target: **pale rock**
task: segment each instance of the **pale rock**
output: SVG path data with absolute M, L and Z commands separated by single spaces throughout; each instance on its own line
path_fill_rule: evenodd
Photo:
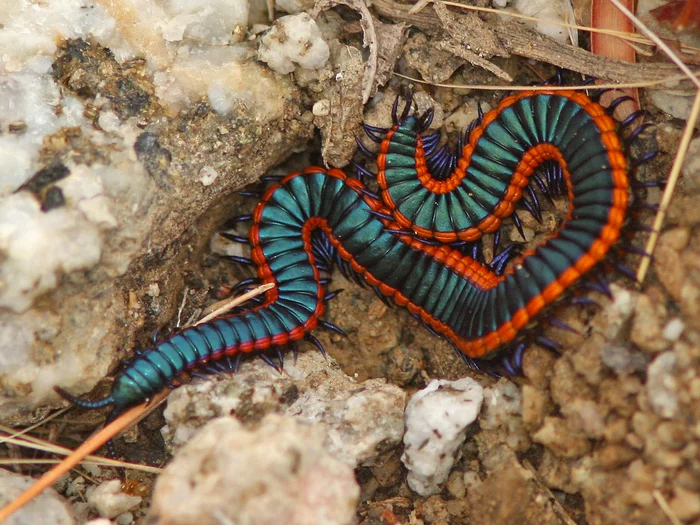
M 568 28 L 563 25 L 565 23 L 575 23 L 575 18 L 572 5 L 570 0 L 513 0 L 513 9 L 517 12 L 523 15 L 537 18 L 538 22 L 533 22 L 527 21 L 528 24 L 533 25 L 538 32 L 555 40 L 561 43 L 567 43 L 572 42 L 576 47 L 578 44 L 578 36 L 576 28 Z M 547 23 L 550 22 L 559 22 L 557 23 Z
M 677 358 L 674 353 L 669 351 L 661 354 L 647 367 L 647 379 L 646 386 L 648 398 L 655 413 L 664 418 L 672 418 L 677 416 L 679 409 L 679 403 L 677 390 L 678 386 L 677 382 L 674 376 Z
M 164 38 L 169 41 L 176 41 L 187 39 L 202 43 L 218 45 L 230 44 L 233 32 L 236 26 L 247 27 L 248 23 L 249 8 L 247 0 L 167 0 L 164 6 L 165 12 L 172 17 L 167 23 L 163 30 Z
M 30 192 L 20 192 L 0 200 L 0 252 L 3 256 L 0 272 L 0 307 L 6 307 L 16 312 L 23 312 L 31 306 L 35 298 L 56 286 L 59 273 L 87 269 L 98 263 L 101 255 L 102 241 L 98 228 L 85 220 L 81 212 L 64 207 L 44 212 L 35 197 Z
M 314 6 L 315 2 L 314 0 L 275 0 L 275 7 L 279 10 L 283 11 L 290 14 L 296 14 L 306 10 L 310 9 Z
M 25 506 L 19 510 L 8 519 L 3 521 L 3 525 L 26 525 L 30 524 L 53 525 L 74 525 L 75 522 L 66 504 L 53 488 L 48 488 Z M 11 502 L 36 482 L 33 478 L 16 474 L 4 469 L 0 469 L 0 508 Z
M 456 381 L 434 380 L 424 389 L 416 393 L 409 402 L 405 412 L 406 430 L 404 437 L 405 449 L 401 459 L 408 470 L 408 484 L 414 491 L 423 496 L 431 495 L 440 492 L 440 485 L 445 482 L 454 463 L 459 459 L 460 448 L 466 437 L 466 430 L 476 419 L 481 409 L 483 398 L 483 388 L 469 377 Z
M 314 20 L 306 13 L 285 16 L 276 20 L 272 27 L 262 38 L 258 52 L 259 59 L 267 63 L 276 73 L 285 74 L 293 72 L 298 66 L 307 69 L 320 69 L 325 66 L 330 55 L 330 50 L 328 45 L 323 39 L 319 28 Z
M 403 413 L 405 394 L 401 389 L 382 380 L 370 380 L 358 383 L 344 374 L 332 359 L 325 359 L 317 352 L 302 352 L 295 363 L 290 355 L 285 361 L 284 374 L 280 374 L 260 359 L 242 363 L 238 373 L 208 381 L 197 382 L 181 387 L 170 394 L 164 415 L 167 423 L 162 432 L 167 445 L 177 447 L 189 441 L 199 428 L 213 417 L 236 414 L 280 412 L 292 415 L 304 422 L 313 423 L 323 430 L 324 446 L 332 456 L 353 467 L 360 465 L 372 465 L 374 460 L 392 446 L 398 446 L 403 435 Z
M 283 523 L 287 525 L 302 525 L 316 523 L 327 525 L 350 525 L 355 523 L 355 512 L 359 491 L 353 469 L 324 450 L 324 434 L 322 429 L 297 421 L 291 417 L 271 414 L 264 417 L 255 429 L 248 430 L 232 416 L 213 419 L 180 450 L 158 479 L 155 487 L 150 517 L 153 522 L 175 525 L 219 525 L 223 523 Z
M 132 509 L 142 502 L 142 498 L 138 496 L 133 496 L 122 492 L 121 489 L 122 482 L 118 479 L 115 479 L 102 482 L 99 486 L 87 491 L 87 499 L 90 506 L 97 510 L 101 517 L 114 518 Z
M 285 119 L 290 141 L 299 141 L 308 131 L 292 122 L 298 105 L 292 83 L 254 62 L 255 43 L 235 44 L 245 33 L 249 17 L 247 0 L 50 0 L 8 0 L 0 2 L 0 179 L 0 389 L 7 394 L 0 399 L 2 417 L 16 417 L 24 424 L 38 404 L 58 401 L 52 386 L 59 384 L 78 394 L 87 391 L 114 365 L 127 336 L 116 333 L 133 314 L 114 280 L 127 272 L 135 258 L 158 255 L 163 247 L 155 228 L 172 229 L 177 237 L 179 225 L 193 224 L 201 211 L 226 185 L 239 184 L 249 176 L 237 171 L 235 161 L 222 162 L 213 150 L 165 168 L 167 181 L 151 175 L 133 147 L 145 131 L 156 136 L 160 130 L 173 142 L 162 149 L 177 158 L 179 147 L 186 148 L 185 134 L 169 127 L 180 110 L 209 98 L 211 108 L 223 115 L 235 111 L 236 122 L 258 122 L 266 143 L 283 145 L 271 149 L 257 163 L 273 165 L 290 153 L 277 129 L 277 119 Z M 156 92 L 144 116 L 127 118 L 118 112 L 108 87 L 115 72 L 129 76 L 133 69 L 116 70 L 124 61 L 139 58 L 145 60 L 144 76 L 132 78 L 145 87 L 136 96 Z M 63 179 L 51 182 L 51 190 L 60 190 L 65 202 L 45 212 L 30 190 L 16 191 L 49 163 L 52 156 L 64 163 L 69 173 Z M 54 78 L 54 66 L 64 65 L 69 54 L 81 63 L 76 71 L 89 78 L 91 66 L 97 66 L 94 92 L 83 96 Z M 215 167 L 219 177 L 210 172 L 196 176 L 203 165 Z M 178 214 L 177 221 L 166 219 Z

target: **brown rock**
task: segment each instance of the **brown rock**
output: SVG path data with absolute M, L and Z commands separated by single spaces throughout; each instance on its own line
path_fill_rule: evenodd
M 609 445 L 597 450 L 595 455 L 595 459 L 598 465 L 605 469 L 612 470 L 630 462 L 638 456 L 637 452 L 623 445 Z
M 545 449 L 538 471 L 539 476 L 548 487 L 564 491 L 573 494 L 580 490 L 579 485 L 572 480 L 571 466 L 572 460 L 556 457 L 550 450 Z
M 547 417 L 542 428 L 533 434 L 533 440 L 549 448 L 555 455 L 565 458 L 575 458 L 580 457 L 589 452 L 591 448 L 590 442 L 581 434 L 571 430 L 567 421 L 563 419 L 554 417 Z
M 584 378 L 590 385 L 595 386 L 599 385 L 602 379 L 601 372 L 601 354 L 606 342 L 602 335 L 598 333 L 594 333 L 587 337 L 585 341 L 578 349 L 571 359 L 575 371 Z
M 700 514 L 700 494 L 686 490 L 680 487 L 676 487 L 674 490 L 674 494 L 669 503 L 670 508 L 673 514 L 681 521 L 688 521 L 696 519 Z
M 570 362 L 566 359 L 559 359 L 554 365 L 554 375 L 551 382 L 551 393 L 554 403 L 560 406 L 564 406 L 576 398 L 580 397 L 594 399 L 594 391 L 580 375 L 576 374 Z
M 574 399 L 572 402 L 561 407 L 562 414 L 566 416 L 570 426 L 577 431 L 592 439 L 598 439 L 603 436 L 605 429 L 605 419 L 606 411 L 602 409 L 598 404 L 591 400 L 581 399 Z
M 669 341 L 663 337 L 663 330 L 666 319 L 666 309 L 660 301 L 652 301 L 652 298 L 645 294 L 640 294 L 635 305 L 635 312 L 630 333 L 630 340 L 640 348 L 650 353 L 657 353 L 666 349 L 669 345 Z
M 608 422 L 604 431 L 604 439 L 610 444 L 619 444 L 623 442 L 629 430 L 629 421 L 625 418 L 621 418 Z
M 552 510 L 551 506 L 545 503 L 549 498 L 539 490 L 533 479 L 532 474 L 516 463 L 499 469 L 487 477 L 481 485 L 468 492 L 467 497 L 471 510 L 471 515 L 479 518 L 473 522 L 483 525 L 526 524 L 551 525 L 560 525 L 561 521 Z M 497 493 L 505 496 L 496 499 L 491 496 Z
M 686 272 L 681 257 L 682 252 L 688 244 L 690 237 L 690 228 L 677 228 L 666 232 L 661 235 L 654 256 L 653 264 L 659 279 L 666 289 L 676 300 L 680 299 L 682 287 L 685 281 L 685 276 Z
M 533 430 L 541 426 L 545 417 L 551 412 L 553 408 L 550 397 L 546 391 L 539 390 L 531 385 L 524 385 L 522 388 L 522 420 L 526 428 Z
M 638 409 L 637 402 L 637 395 L 642 388 L 642 384 L 639 378 L 635 376 L 625 376 L 616 380 L 612 379 L 606 379 L 601 383 L 599 391 L 599 396 L 601 407 L 607 411 L 613 411 L 621 416 L 630 417 Z
M 538 346 L 534 345 L 525 352 L 523 359 L 523 374 L 531 381 L 533 385 L 539 389 L 544 389 L 548 387 L 553 373 L 554 362 L 558 359 L 552 353 Z
M 657 427 L 656 432 L 659 441 L 665 448 L 673 450 L 683 448 L 686 444 L 689 437 L 687 426 L 679 421 L 664 421 Z

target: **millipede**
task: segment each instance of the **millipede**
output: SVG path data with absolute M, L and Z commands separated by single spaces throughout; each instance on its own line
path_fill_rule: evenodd
M 533 339 L 554 350 L 558 344 L 534 329 L 549 306 L 581 282 L 604 292 L 608 284 L 598 278 L 582 279 L 605 262 L 626 271 L 610 254 L 629 218 L 635 166 L 655 156 L 651 152 L 635 162 L 629 161 L 628 146 L 645 127 L 631 128 L 642 112 L 635 112 L 618 125 L 609 114 L 624 96 L 605 109 L 597 101 L 603 89 L 590 96 L 577 91 L 544 88 L 505 95 L 496 108 L 480 116 L 458 137 L 455 149 L 441 143 L 441 132 L 427 133 L 435 112 L 415 113 L 410 95 L 402 109 L 396 98 L 389 129 L 364 125 L 365 132 L 379 146 L 376 154 L 359 143 L 363 154 L 376 156 L 377 173 L 358 165 L 356 178 L 334 168 L 310 167 L 272 182 L 251 215 L 235 217 L 232 222 L 251 221 L 248 238 L 222 232 L 228 239 L 251 244 L 251 258 L 228 257 L 235 261 L 257 267 L 257 278 L 238 282 L 236 290 L 258 284 L 273 284 L 257 304 L 203 324 L 187 328 L 135 354 L 118 373 L 107 396 L 97 401 L 82 400 L 57 387 L 58 394 L 76 405 L 91 409 L 111 406 L 110 421 L 126 409 L 180 383 L 186 376 L 236 371 L 243 355 L 258 355 L 277 368 L 283 346 L 305 338 L 325 352 L 312 330 L 322 326 L 343 333 L 342 329 L 322 319 L 326 303 L 337 294 L 326 291 L 334 265 L 358 283 L 369 286 L 384 299 L 404 307 L 437 336 L 449 341 L 468 365 L 494 375 L 515 374 L 521 369 L 523 351 Z M 523 233 L 516 206 L 537 217 L 541 215 L 540 197 L 567 196 L 569 208 L 559 227 L 537 246 L 524 251 L 516 243 L 499 250 L 502 221 L 509 219 Z M 494 254 L 488 264 L 483 257 L 483 235 L 493 235 Z

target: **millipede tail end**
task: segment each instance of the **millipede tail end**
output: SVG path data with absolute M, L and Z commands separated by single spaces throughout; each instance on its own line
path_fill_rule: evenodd
M 87 409 L 97 409 L 116 404 L 111 394 L 103 399 L 96 401 L 86 401 L 74 396 L 60 387 L 54 385 L 54 389 L 58 395 L 72 404 Z

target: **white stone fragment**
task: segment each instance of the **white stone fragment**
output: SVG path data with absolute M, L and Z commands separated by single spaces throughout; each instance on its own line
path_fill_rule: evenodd
M 229 44 L 236 26 L 247 27 L 248 23 L 249 8 L 247 0 L 167 0 L 164 6 L 165 12 L 172 17 L 163 27 L 163 35 L 166 41 L 176 41 L 187 39 L 209 44 L 222 45 Z
M 574 45 L 578 45 L 578 36 L 576 28 L 569 28 L 560 24 L 567 23 L 574 23 L 575 19 L 571 0 L 514 0 L 512 4 L 513 10 L 523 15 L 539 19 L 537 22 L 525 22 L 531 25 L 540 33 L 562 43 L 567 43 L 571 41 Z M 548 23 L 548 21 L 557 22 L 556 24 Z
M 214 183 L 218 176 L 218 172 L 214 168 L 210 166 L 205 166 L 201 168 L 199 173 L 200 177 L 200 182 L 205 186 L 209 186 Z
M 293 415 L 302 421 L 313 423 L 324 431 L 324 446 L 331 455 L 352 467 L 371 464 L 383 452 L 393 445 L 398 445 L 403 435 L 403 414 L 405 394 L 401 389 L 382 380 L 369 380 L 359 384 L 344 374 L 330 358 L 326 360 L 317 352 L 306 352 L 299 355 L 295 363 L 291 358 L 285 360 L 285 374 L 280 374 L 260 360 L 242 363 L 239 372 L 232 377 L 223 376 L 214 380 L 189 384 L 171 392 L 164 415 L 168 424 L 162 431 L 166 444 L 177 447 L 187 442 L 207 420 L 220 415 L 236 414 L 243 409 L 257 413 L 275 411 Z
M 206 95 L 213 109 L 221 115 L 226 115 L 238 104 L 259 115 L 261 119 L 281 118 L 284 114 L 284 100 L 289 96 L 290 87 L 272 74 L 267 74 L 258 66 L 247 61 L 251 54 L 249 46 L 241 44 L 217 48 L 204 48 L 187 52 L 179 55 L 167 71 L 159 72 L 154 75 L 154 83 L 158 98 L 174 112 Z
M 663 330 L 663 336 L 666 340 L 671 341 L 677 341 L 681 336 L 685 328 L 685 324 L 682 319 L 678 318 L 674 318 L 669 321 L 666 325 Z
M 650 92 L 650 98 L 655 106 L 662 111 L 669 114 L 678 119 L 688 120 L 692 111 L 693 103 L 693 97 L 689 96 L 679 95 L 673 92 L 662 91 L 656 92 Z M 696 123 L 696 128 L 699 126 Z
M 275 6 L 277 10 L 283 11 L 290 14 L 296 14 L 306 10 L 311 9 L 314 5 L 314 0 L 275 0 Z
M 86 369 L 94 372 L 98 378 L 107 372 L 108 363 L 98 364 L 82 356 L 67 352 L 52 366 L 38 366 L 35 360 L 35 344 L 45 345 L 56 340 L 61 330 L 61 324 L 58 316 L 44 311 L 30 310 L 20 316 L 0 311 L 0 365 L 0 373 L 11 375 L 13 381 L 24 386 L 31 384 L 32 390 L 29 400 L 35 403 L 45 398 L 51 394 L 55 385 L 65 384 L 84 374 Z M 105 335 L 104 327 L 95 326 L 91 329 L 84 331 L 91 348 L 99 347 L 99 342 Z M 27 402 L 7 396 L 0 405 L 4 410 L 11 409 L 17 402 L 19 406 Z M 77 345 L 75 336 L 71 342 Z
M 56 185 L 62 189 L 65 198 L 78 209 L 83 212 L 88 221 L 106 228 L 116 228 L 118 223 L 111 210 L 111 199 L 106 196 L 102 181 L 98 175 L 99 171 L 85 165 L 81 165 L 72 167 L 70 176 L 63 180 L 59 181 Z
M 249 3 L 245 0 L 0 0 L 0 237 L 0 391 L 0 418 L 28 416 L 37 405 L 58 402 L 52 386 L 59 384 L 76 393 L 87 391 L 106 373 L 124 339 L 117 326 L 137 315 L 111 280 L 125 273 L 136 256 L 155 255 L 159 249 L 152 233 L 166 228 L 177 235 L 184 222 L 165 211 L 176 202 L 182 181 L 199 180 L 192 164 L 162 165 L 167 179 L 148 173 L 157 159 L 136 151 L 134 145 L 147 126 L 166 130 L 179 110 L 210 97 L 211 106 L 220 113 L 236 112 L 236 126 L 258 120 L 266 142 L 285 144 L 278 130 L 269 131 L 268 123 L 285 115 L 285 110 L 298 104 L 292 82 L 256 62 L 257 44 L 231 44 L 244 39 Z M 42 198 L 48 190 L 65 198 L 47 201 L 57 207 L 42 212 L 39 200 L 29 190 L 15 191 L 54 160 L 63 162 L 71 174 L 41 187 Z M 129 109 L 126 114 L 118 96 L 113 98 L 111 82 L 123 73 Z M 163 160 L 185 144 L 174 131 L 172 143 L 163 146 Z M 64 66 L 69 78 L 54 79 L 53 64 Z M 204 162 L 221 170 L 212 152 L 202 152 Z M 153 105 L 154 112 L 131 114 L 142 102 Z M 150 94 L 141 100 L 131 100 L 142 88 Z M 141 62 L 123 63 L 136 57 L 145 60 L 145 70 L 140 74 Z M 154 88 L 158 102 L 151 97 L 151 79 L 158 79 Z M 84 80 L 92 87 L 84 90 L 77 86 Z M 287 126 L 293 136 L 303 131 Z M 169 218 L 154 226 L 155 217 Z M 198 181 L 192 193 L 203 192 Z M 282 155 L 271 150 L 266 156 Z
M 312 112 L 314 116 L 326 116 L 330 114 L 331 108 L 331 104 L 329 99 L 323 99 L 318 101 L 313 105 Z
M 182 448 L 158 479 L 155 487 L 149 519 L 154 522 L 176 525 L 219 525 L 223 523 L 304 525 L 308 524 L 347 525 L 355 523 L 355 508 L 359 495 L 359 488 L 352 468 L 327 453 L 323 447 L 323 431 L 315 426 L 302 423 L 290 417 L 271 414 L 264 417 L 255 430 L 247 430 L 233 417 L 223 417 L 211 421 L 188 443 Z
M 0 200 L 0 251 L 4 259 L 0 268 L 0 307 L 7 307 L 19 313 L 29 308 L 36 297 L 56 286 L 59 273 L 88 268 L 98 263 L 102 248 L 102 239 L 96 226 L 85 220 L 79 211 L 64 207 L 43 212 L 39 203 L 33 195 L 27 192 L 20 192 Z
M 38 160 L 40 147 L 45 136 L 55 132 L 63 126 L 76 125 L 78 122 L 72 118 L 74 114 L 59 116 L 55 115 L 60 99 L 59 90 L 49 75 L 36 74 L 31 72 L 4 74 L 0 66 L 0 164 L 2 171 L 0 178 L 0 196 L 7 195 L 14 191 L 31 176 L 34 162 Z M 21 134 L 11 134 L 6 132 L 8 123 L 22 121 L 26 126 L 26 131 Z M 0 36 L 5 31 L 0 28 Z
M 469 377 L 457 381 L 434 380 L 424 389 L 416 393 L 409 402 L 405 412 L 406 432 L 404 436 L 405 450 L 401 459 L 409 472 L 407 480 L 410 487 L 420 495 L 425 496 L 439 493 L 441 484 L 445 482 L 454 463 L 459 458 L 460 448 L 466 437 L 466 429 L 477 417 L 480 411 L 483 399 L 483 388 Z
M 36 2 L 29 0 L 3 0 L 0 5 L 0 71 L 12 72 L 28 69 L 38 69 L 37 65 L 47 63 L 40 58 L 53 55 L 59 42 L 63 39 L 85 37 L 90 32 L 98 40 L 111 39 L 116 43 L 114 31 L 115 25 L 99 5 L 91 5 L 87 9 L 84 1 L 76 0 L 54 0 L 50 2 Z M 49 69 L 51 61 L 47 62 Z
M 322 37 L 321 32 L 316 23 L 307 13 L 285 16 L 277 19 L 270 30 L 262 37 L 258 53 L 259 59 L 267 63 L 276 73 L 285 74 L 293 72 L 297 66 L 307 69 L 319 69 L 325 66 L 330 55 L 329 47 Z
M 677 416 L 679 411 L 678 386 L 675 376 L 676 360 L 676 356 L 672 351 L 668 351 L 657 356 L 647 369 L 647 379 L 646 386 L 648 398 L 655 412 L 660 416 L 666 418 L 673 418 Z
M 74 525 L 75 522 L 67 506 L 54 489 L 49 488 L 19 510 L 8 519 L 3 521 L 3 525 L 26 525 L 30 524 L 53 525 Z M 27 489 L 36 481 L 28 476 L 22 476 L 0 468 L 0 508 L 11 502 Z
M 228 75 L 213 63 L 213 71 L 206 69 L 195 75 L 202 53 L 221 51 L 226 53 L 248 26 L 249 2 L 245 0 L 124 0 L 117 2 L 98 0 L 87 2 L 83 0 L 57 0 L 49 2 L 35 2 L 28 0 L 5 0 L 0 4 L 0 124 L 4 123 L 3 102 L 25 114 L 22 108 L 29 107 L 52 123 L 60 119 L 53 106 L 37 99 L 38 95 L 45 97 L 36 89 L 19 89 L 15 92 L 27 102 L 19 103 L 4 92 L 4 73 L 33 74 L 40 82 L 52 84 L 51 68 L 58 41 L 71 38 L 90 38 L 109 48 L 119 62 L 141 56 L 145 58 L 156 77 L 169 84 L 183 72 L 190 73 L 175 83 L 181 88 L 169 90 L 161 101 L 175 113 L 193 99 L 207 93 L 210 86 Z M 8 136 L 0 132 L 0 165 L 16 168 L 4 172 L 18 179 L 25 178 L 31 160 L 21 148 L 4 159 L 2 143 L 34 140 L 47 134 L 28 121 L 30 137 Z M 272 99 L 279 99 L 265 82 L 261 86 L 255 78 L 260 69 L 253 66 L 241 69 L 248 74 L 228 88 L 235 92 L 241 85 L 256 86 L 257 95 L 247 94 L 258 102 L 268 96 Z M 199 80 L 194 84 L 189 75 Z M 179 71 L 170 71 L 174 64 Z
M 97 519 L 88 521 L 85 525 L 113 525 L 112 521 L 106 518 L 99 518 Z
M 613 294 L 613 302 L 606 307 L 605 325 L 604 336 L 609 339 L 613 340 L 618 337 L 622 330 L 626 328 L 628 322 L 632 317 L 637 298 L 632 292 L 613 283 L 610 288 Z
M 138 496 L 134 496 L 121 492 L 121 481 L 118 479 L 113 479 L 102 483 L 95 488 L 87 491 L 87 499 L 90 506 L 97 510 L 101 517 L 114 518 L 128 511 L 141 503 L 142 498 Z

